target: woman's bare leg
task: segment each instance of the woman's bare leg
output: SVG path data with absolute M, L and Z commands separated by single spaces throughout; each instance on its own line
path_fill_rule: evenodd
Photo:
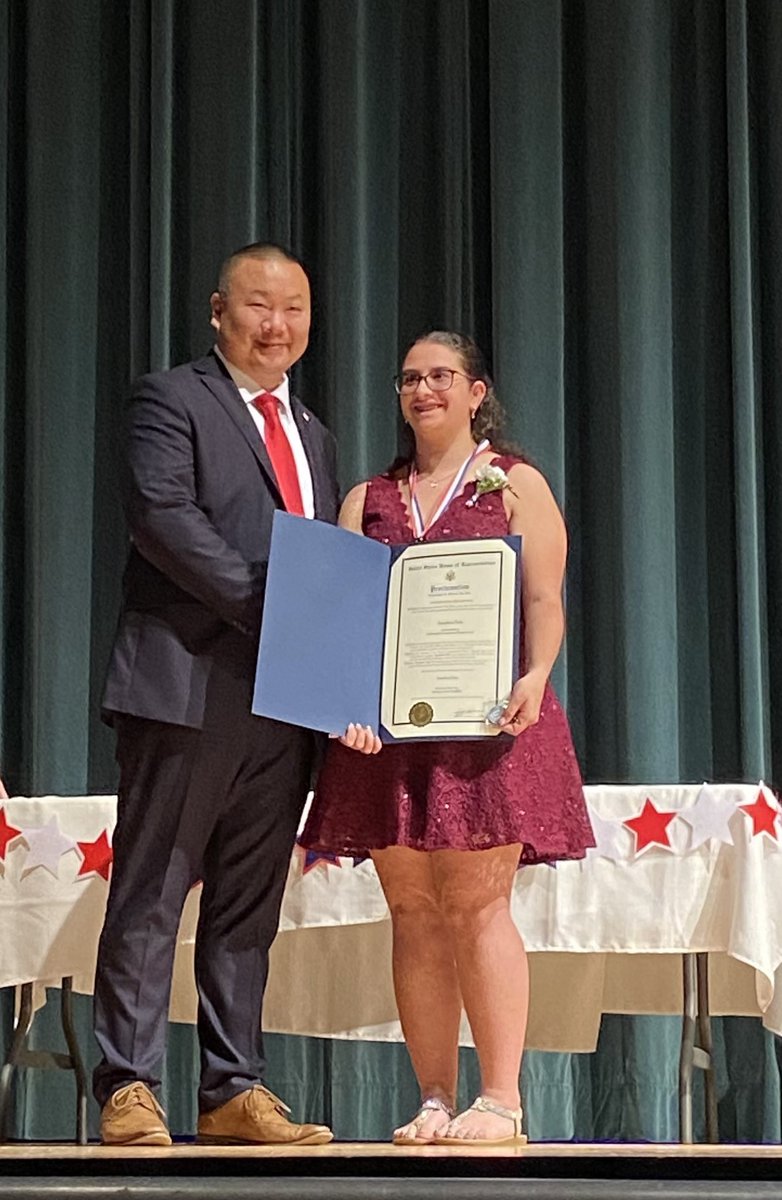
M 528 1012 L 529 982 L 527 958 L 522 941 L 510 914 L 510 896 L 519 860 L 519 844 L 482 851 L 435 851 L 430 856 L 440 907 L 451 933 L 448 942 L 455 954 L 458 980 L 480 1064 L 481 1094 L 509 1110 L 519 1108 L 519 1076 Z M 511 1135 L 510 1121 L 493 1113 L 470 1111 L 460 1117 L 454 1133 L 461 1137 L 494 1139 Z
M 401 847 L 391 847 L 371 854 L 391 912 L 393 933 L 393 972 L 395 992 L 403 1033 L 423 1099 L 436 1097 L 451 1109 L 455 1102 L 458 1067 L 458 1036 L 462 1007 L 453 952 L 448 929 L 443 920 L 438 904 L 430 854 Z M 432 1110 L 427 1116 L 398 1130 L 399 1135 L 427 1140 L 443 1132 L 448 1123 L 448 1116 L 440 1110 Z

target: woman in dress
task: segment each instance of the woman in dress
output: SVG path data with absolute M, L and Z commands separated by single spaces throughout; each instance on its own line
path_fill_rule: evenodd
M 301 841 L 305 846 L 342 855 L 371 855 L 388 903 L 393 926 L 393 976 L 400 1021 L 422 1095 L 419 1111 L 393 1135 L 396 1144 L 455 1144 L 510 1145 L 522 1142 L 519 1078 L 528 1007 L 528 968 L 523 944 L 510 912 L 510 894 L 518 864 L 581 857 L 593 841 L 567 720 L 548 682 L 564 634 L 562 590 L 566 556 L 565 525 L 546 480 L 534 466 L 503 448 L 499 438 L 500 410 L 477 346 L 463 335 L 432 331 L 414 341 L 396 380 L 402 414 L 411 435 L 411 451 L 385 473 L 353 488 L 344 501 L 339 522 L 346 528 L 388 543 L 522 535 L 522 625 L 520 670 L 500 722 L 502 733 L 478 740 L 404 742 L 382 746 L 372 729 L 351 725 L 341 740 L 331 742 Z M 465 1007 L 480 1065 L 481 1092 L 469 1109 L 455 1114 L 461 1007 Z M 476 473 L 492 463 L 506 484 L 493 491 L 477 492 Z

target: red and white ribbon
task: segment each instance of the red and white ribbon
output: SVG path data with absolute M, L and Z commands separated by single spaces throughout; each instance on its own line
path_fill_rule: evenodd
M 410 506 L 416 540 L 422 540 L 428 531 L 437 521 L 447 508 L 453 498 L 461 489 L 464 479 L 477 457 L 489 447 L 490 443 L 487 438 L 478 444 L 459 469 L 437 508 L 433 512 L 428 521 L 424 522 L 420 505 L 416 493 L 416 488 L 418 480 L 418 473 L 415 466 L 411 466 L 409 474 Z

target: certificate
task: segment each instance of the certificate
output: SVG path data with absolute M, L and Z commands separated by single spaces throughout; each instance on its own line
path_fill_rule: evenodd
M 499 727 L 487 721 L 487 714 L 510 692 L 517 667 L 518 608 L 517 603 L 518 558 L 516 549 L 502 538 L 418 544 L 396 548 L 389 575 L 380 710 L 381 730 L 394 738 L 487 736 L 497 733 Z
M 508 695 L 517 674 L 520 595 L 520 537 L 503 537 L 392 546 L 319 522 L 279 512 L 275 513 L 252 710 L 255 714 L 335 734 L 342 734 L 350 722 L 371 726 L 386 741 L 496 736 L 499 728 L 486 718 Z

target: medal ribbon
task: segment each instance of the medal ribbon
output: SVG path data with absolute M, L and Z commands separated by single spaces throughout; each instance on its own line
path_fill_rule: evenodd
M 418 471 L 412 466 L 409 473 L 410 506 L 416 540 L 422 540 L 431 527 L 435 524 L 450 503 L 454 496 L 460 489 L 466 475 L 476 458 L 488 448 L 491 443 L 487 438 L 478 444 L 459 469 L 439 505 L 430 518 L 428 522 L 424 523 L 421 508 L 416 495 L 416 489 L 418 478 Z

